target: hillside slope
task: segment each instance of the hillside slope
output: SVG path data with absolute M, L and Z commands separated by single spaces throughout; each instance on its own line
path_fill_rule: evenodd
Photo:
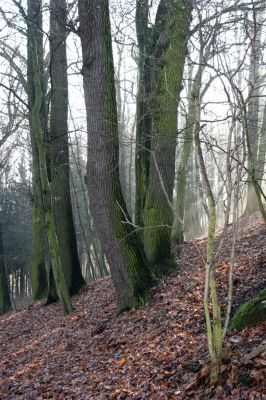
M 137 310 L 132 310 L 115 319 L 116 305 L 115 294 L 110 277 L 89 285 L 78 295 L 73 298 L 75 312 L 67 318 L 63 316 L 59 304 L 44 307 L 41 302 L 18 312 L 13 312 L 0 318 L 0 399 L 23 399 L 30 400 L 53 399 L 153 399 L 266 399 L 266 353 L 262 353 L 247 361 L 242 357 L 265 341 L 266 322 L 247 328 L 241 332 L 230 333 L 226 340 L 226 351 L 221 381 L 217 388 L 209 388 L 205 385 L 197 385 L 186 391 L 187 386 L 207 360 L 205 325 L 202 303 L 204 269 L 197 248 L 205 252 L 206 241 L 203 237 L 194 243 L 190 242 L 177 249 L 179 268 L 163 279 L 157 287 L 152 289 L 150 303 Z M 244 222 L 238 238 L 236 251 L 235 284 L 233 309 L 254 295 L 257 291 L 266 286 L 266 229 L 257 213 Z M 228 238 L 219 258 L 220 295 L 225 297 L 230 253 L 230 229 Z

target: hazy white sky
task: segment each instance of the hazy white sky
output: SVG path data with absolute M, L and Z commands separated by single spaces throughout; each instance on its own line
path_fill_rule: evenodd
M 112 0 L 110 4 L 112 25 L 114 38 L 124 42 L 120 86 L 126 90 L 126 107 L 127 117 L 130 121 L 129 132 L 134 122 L 135 112 L 135 98 L 137 87 L 137 68 L 136 64 L 137 48 L 134 44 L 136 42 L 134 17 L 135 13 L 135 1 L 119 0 Z M 237 47 L 233 46 L 220 54 L 220 60 L 210 61 L 213 68 L 206 68 L 204 83 L 218 71 L 220 78 L 213 80 L 209 90 L 204 99 L 205 104 L 203 118 L 214 121 L 207 127 L 210 133 L 217 137 L 222 133 L 225 138 L 228 127 L 228 121 L 223 122 L 219 120 L 225 119 L 231 112 L 226 101 L 225 89 L 230 91 L 230 85 L 228 79 L 223 75 L 226 62 L 230 69 L 237 63 Z M 78 73 L 82 65 L 75 62 L 81 61 L 81 51 L 78 37 L 70 33 L 67 43 L 68 47 L 69 73 L 69 101 L 76 128 L 81 128 L 80 135 L 85 139 L 86 119 L 82 83 L 82 75 Z M 0 17 L 0 51 L 4 49 L 6 45 L 16 49 L 22 56 L 26 56 L 26 39 L 22 32 L 18 34 L 17 30 L 8 28 L 4 20 Z M 1 0 L 0 7 L 7 12 L 7 16 L 12 18 L 12 22 L 20 29 L 25 29 L 25 24 L 20 17 L 16 17 L 17 11 L 11 0 Z M 247 50 L 250 45 L 250 39 L 243 40 L 243 36 L 239 39 L 241 43 L 240 50 L 240 59 L 245 58 L 243 66 L 249 64 L 249 54 Z M 229 44 L 235 40 L 235 26 L 229 24 L 219 40 Z M 0 80 L 8 85 L 7 78 L 2 78 L 10 68 L 10 64 L 0 55 Z M 49 17 L 47 0 L 45 1 L 44 24 L 44 31 L 49 33 Z M 0 87 L 0 110 L 4 117 L 4 104 L 6 100 L 5 92 Z M 17 55 L 14 60 L 21 69 L 26 78 L 26 66 Z M 230 0 L 222 2 L 217 0 L 207 3 L 219 5 L 220 9 L 227 4 L 236 2 Z M 113 44 L 115 65 L 117 66 L 118 61 L 117 42 Z M 244 74 L 241 80 L 241 86 L 245 96 L 247 85 Z M 158 0 L 153 2 L 153 8 L 150 15 L 154 18 Z M 197 62 L 198 52 L 193 50 L 191 57 L 193 61 Z M 191 39 L 196 49 L 198 46 L 197 34 Z M 212 14 L 206 7 L 202 12 L 202 17 Z M 182 101 L 186 103 L 186 89 L 182 93 Z M 265 43 L 265 28 L 263 32 L 262 43 Z M 73 131 L 73 123 L 69 124 L 70 131 Z M 263 49 L 262 56 L 265 61 L 265 50 Z M 223 17 L 223 21 L 228 20 L 228 15 Z M 195 14 L 192 24 L 197 22 Z M 26 0 L 21 2 L 26 7 Z M 26 96 L 21 93 L 22 97 L 26 100 Z M 194 68 L 195 73 L 197 69 L 197 64 Z M 46 45 L 48 50 L 48 39 Z

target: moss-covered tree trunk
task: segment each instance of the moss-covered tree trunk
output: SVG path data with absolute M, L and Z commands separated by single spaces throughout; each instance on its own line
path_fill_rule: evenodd
M 31 111 L 31 118 L 33 131 L 36 145 L 37 145 L 42 197 L 43 203 L 45 226 L 48 241 L 50 261 L 51 261 L 53 274 L 55 280 L 57 293 L 65 314 L 69 313 L 73 310 L 61 264 L 59 246 L 57 237 L 54 217 L 52 205 L 52 196 L 48 178 L 47 162 L 46 157 L 46 148 L 43 138 L 43 134 L 40 116 L 43 99 L 43 93 L 40 76 L 41 75 L 38 62 L 38 54 L 37 50 L 36 39 L 34 36 L 30 36 L 30 54 L 32 61 L 34 82 L 35 94 L 35 101 Z
M 266 320 L 266 288 L 258 293 L 255 297 L 242 305 L 236 312 L 232 318 L 229 324 L 229 329 L 237 329 L 239 330 L 244 328 L 247 326 L 254 325 L 258 323 Z
M 87 183 L 92 217 L 110 268 L 119 303 L 120 310 L 132 307 L 146 301 L 148 289 L 151 284 L 150 274 L 142 247 L 131 223 L 122 194 L 118 171 L 119 149 L 117 115 L 110 24 L 108 4 L 108 0 L 79 0 L 78 3 L 83 60 L 83 76 L 87 119 L 88 143 Z
M 8 312 L 12 309 L 10 295 L 7 279 L 5 267 L 4 256 L 4 252 L 2 236 L 1 223 L 0 224 L 0 315 L 2 315 Z
M 187 42 L 191 12 L 190 2 L 181 0 L 177 2 L 173 0 L 168 2 L 163 1 L 159 4 L 154 30 L 153 45 L 152 98 L 151 102 L 152 126 L 151 148 L 148 186 L 145 199 L 144 220 L 145 229 L 144 234 L 144 243 L 147 256 L 152 265 L 156 265 L 163 270 L 173 263 L 171 252 L 171 235 L 173 224 L 173 212 L 172 201 L 175 171 L 175 155 L 177 135 L 177 108 L 182 85 L 184 65 L 187 52 Z
M 148 186 L 148 182 L 150 159 L 151 135 L 151 116 L 150 112 L 151 94 L 151 68 L 152 36 L 152 29 L 148 27 L 149 19 L 149 0 L 137 0 L 136 5 L 136 16 L 135 16 L 138 45 L 138 90 L 137 99 L 136 122 L 136 139 L 135 160 L 136 182 L 135 220 L 136 224 L 142 228 L 144 225 L 143 214 L 145 205 L 146 191 Z M 140 232 L 140 236 L 143 240 L 143 229 Z
M 37 178 L 38 172 L 32 172 L 33 179 L 32 181 L 33 187 L 32 222 L 31 250 L 32 251 L 31 268 L 31 272 L 30 274 L 32 290 L 33 300 L 38 300 L 44 298 L 47 294 L 47 287 L 48 289 L 47 279 L 45 250 L 44 217 L 42 207 L 43 207 L 41 193 L 39 187 L 40 181 L 38 176 Z M 33 164 L 37 163 L 34 159 Z
M 43 204 L 42 200 L 40 175 L 39 168 L 38 151 L 32 127 L 31 111 L 35 101 L 35 93 L 33 71 L 32 58 L 30 54 L 30 36 L 36 38 L 41 75 L 41 81 L 43 74 L 43 46 L 42 23 L 42 0 L 28 0 L 28 10 L 27 29 L 28 33 L 27 58 L 27 88 L 29 112 L 30 133 L 32 154 L 32 229 L 31 246 L 32 250 L 31 261 L 31 279 L 33 300 L 37 300 L 43 298 L 47 295 L 47 279 L 45 250 L 44 217 Z M 45 130 L 45 106 L 43 101 L 40 113 L 43 130 Z
M 51 184 L 52 191 L 53 209 L 56 227 L 56 231 L 59 245 L 61 262 L 66 282 L 70 295 L 77 293 L 85 282 L 81 272 L 81 268 L 78 253 L 70 193 L 69 154 L 68 127 L 68 89 L 67 66 L 66 41 L 66 27 L 67 9 L 65 0 L 50 0 L 50 51 L 51 103 L 49 135 L 49 153 Z M 52 300 L 54 294 L 53 281 L 51 278 L 48 298 Z

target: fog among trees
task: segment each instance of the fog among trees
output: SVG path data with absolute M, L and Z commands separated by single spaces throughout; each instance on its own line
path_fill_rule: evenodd
M 266 170 L 266 71 L 265 62 L 266 8 L 264 0 L 155 0 L 73 0 L 2 0 L 0 6 L 0 314 L 43 299 L 46 305 L 59 301 L 65 315 L 73 312 L 72 296 L 79 293 L 85 286 L 110 274 L 117 295 L 117 315 L 149 303 L 151 288 L 170 272 L 178 268 L 176 255 L 184 243 L 193 242 L 205 265 L 205 287 L 203 303 L 209 355 L 211 362 L 211 382 L 216 382 L 219 376 L 226 333 L 229 329 L 265 320 L 266 288 L 258 292 L 253 303 L 247 302 L 232 319 L 233 290 L 236 241 L 244 219 L 258 211 L 266 224 Z M 225 300 L 218 297 L 220 281 L 216 277 L 216 265 L 228 235 L 230 240 L 230 265 L 227 276 L 228 292 Z M 196 239 L 207 235 L 207 253 L 197 249 Z M 216 231 L 220 232 L 219 241 L 215 242 Z M 225 302 L 225 312 L 221 312 L 221 304 Z

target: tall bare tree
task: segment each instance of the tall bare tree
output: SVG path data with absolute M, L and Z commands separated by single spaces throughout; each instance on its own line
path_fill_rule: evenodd
M 38 150 L 32 127 L 32 117 L 31 113 L 35 100 L 35 91 L 33 71 L 33 62 L 31 54 L 32 41 L 32 37 L 35 36 L 38 54 L 40 73 L 41 85 L 45 94 L 43 68 L 43 56 L 44 52 L 43 47 L 42 20 L 42 0 L 28 0 L 28 14 L 24 13 L 23 17 L 26 18 L 27 26 L 27 88 L 29 115 L 29 121 L 32 157 L 32 249 L 31 276 L 33 296 L 35 300 L 41 299 L 47 295 L 47 280 L 46 267 L 45 244 L 44 221 L 44 216 L 43 203 L 41 189 L 41 180 L 39 168 L 39 157 Z M 44 98 L 43 97 L 40 113 L 40 119 L 44 135 L 46 130 L 46 110 Z
M 83 77 L 87 118 L 88 143 L 87 182 L 92 216 L 106 256 L 109 264 L 117 295 L 120 309 L 125 309 L 146 301 L 148 290 L 151 283 L 150 274 L 142 247 L 131 223 L 122 194 L 119 178 L 119 146 L 117 112 L 115 91 L 114 74 L 108 0 L 79 0 L 78 4 L 80 23 L 79 31 L 82 44 L 83 64 Z
M 67 33 L 66 27 L 67 19 L 67 9 L 65 0 L 50 0 L 50 65 L 51 85 L 50 108 L 49 145 L 50 176 L 52 188 L 53 210 L 55 218 L 56 229 L 59 245 L 61 261 L 66 281 L 70 295 L 77 293 L 85 282 L 82 276 L 77 246 L 70 193 L 69 154 L 68 127 L 68 92 L 67 59 L 66 45 Z M 55 291 L 55 285 L 52 276 L 50 276 L 49 283 L 49 291 L 48 300 L 52 301 Z M 52 275 L 52 268 L 50 272 Z
M 177 133 L 177 110 L 180 93 L 182 89 L 182 83 L 185 59 L 187 54 L 187 45 L 192 7 L 190 0 L 170 1 L 161 0 L 158 7 L 155 23 L 151 30 L 148 18 L 149 10 L 148 1 L 137 1 L 136 16 L 136 21 L 140 54 L 139 63 L 140 77 L 139 81 L 140 87 L 138 101 L 138 116 L 136 162 L 136 221 L 144 225 L 144 244 L 148 259 L 159 272 L 166 269 L 173 264 L 171 253 L 171 234 L 173 223 L 173 210 L 172 203 L 175 169 L 175 156 Z

